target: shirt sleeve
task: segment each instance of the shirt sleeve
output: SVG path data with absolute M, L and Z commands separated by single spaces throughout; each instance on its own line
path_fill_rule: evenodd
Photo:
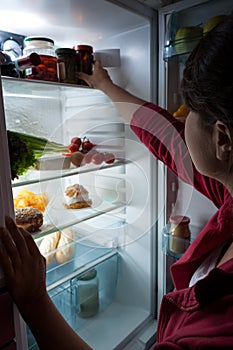
M 165 164 L 171 171 L 183 181 L 191 185 L 208 198 L 219 208 L 223 203 L 226 195 L 229 195 L 223 185 L 216 180 L 207 177 L 199 173 L 192 162 L 184 138 L 184 124 L 175 118 L 166 110 L 152 103 L 146 103 L 136 111 L 131 120 L 130 126 L 133 131 L 141 141 L 149 150 L 152 154 Z

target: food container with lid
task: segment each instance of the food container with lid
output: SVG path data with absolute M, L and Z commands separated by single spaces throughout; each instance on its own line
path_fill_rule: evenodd
M 75 285 L 76 293 L 76 297 L 77 313 L 79 317 L 86 318 L 91 317 L 97 314 L 99 310 L 99 283 L 96 269 L 92 269 L 79 276 L 76 280 Z
M 58 81 L 57 66 L 57 58 L 55 53 L 54 42 L 51 38 L 35 36 L 31 36 L 24 39 L 24 47 L 23 52 L 25 56 L 33 52 L 35 52 L 40 55 L 41 62 L 38 66 L 34 66 L 30 68 L 26 69 L 25 76 L 26 74 L 26 79 L 31 79 L 51 81 Z
M 174 216 L 170 217 L 170 228 L 169 232 L 170 236 L 170 251 L 171 251 L 178 254 L 184 253 L 188 246 L 190 242 L 191 233 L 189 228 L 190 218 L 186 216 L 176 215 L 178 216 Z
M 83 72 L 90 75 L 92 74 L 93 64 L 94 60 L 93 53 L 93 47 L 89 45 L 77 45 L 77 46 L 73 48 L 76 49 L 76 58 L 77 72 Z M 86 82 L 80 79 L 78 79 L 77 82 L 78 85 L 88 85 Z
M 58 67 L 58 80 L 63 83 L 68 83 L 75 84 L 77 83 L 76 72 L 76 52 L 74 49 L 70 48 L 58 48 L 56 51 Z

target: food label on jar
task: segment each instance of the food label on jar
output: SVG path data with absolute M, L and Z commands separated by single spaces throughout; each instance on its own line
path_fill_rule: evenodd
M 58 80 L 62 82 L 63 81 L 66 79 L 66 71 L 65 64 L 64 62 L 60 62 L 58 63 L 57 64 Z
M 26 75 L 31 75 L 32 73 L 32 68 L 31 67 L 26 69 L 25 70 L 25 75 L 28 76 Z

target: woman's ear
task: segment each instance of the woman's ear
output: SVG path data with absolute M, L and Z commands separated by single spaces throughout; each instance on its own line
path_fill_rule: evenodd
M 216 155 L 217 159 L 221 161 L 229 161 L 233 145 L 232 144 L 232 136 L 229 127 L 224 123 L 218 120 L 217 120 L 215 124 L 215 137 Z

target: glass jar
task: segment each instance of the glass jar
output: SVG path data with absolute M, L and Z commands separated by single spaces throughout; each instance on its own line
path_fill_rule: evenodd
M 27 55 L 33 52 L 39 54 L 41 62 L 38 66 L 34 66 L 25 70 L 26 79 L 31 79 L 51 81 L 58 81 L 57 66 L 57 58 L 55 54 L 54 43 L 52 39 L 44 37 L 39 37 L 31 36 L 24 39 L 24 45 L 23 54 Z
M 94 60 L 93 55 L 93 47 L 88 45 L 77 45 L 76 50 L 76 56 L 77 72 L 83 72 L 90 75 L 92 74 L 93 64 Z M 86 82 L 80 79 L 77 79 L 77 84 L 80 85 L 88 85 Z
M 68 83 L 75 84 L 77 83 L 76 72 L 76 52 L 74 49 L 68 48 L 60 48 L 55 51 L 57 56 L 58 70 L 58 80 L 63 83 Z
M 170 217 L 170 228 L 169 232 L 170 236 L 170 240 L 169 245 L 170 251 L 176 254 L 181 254 L 185 252 L 190 243 L 190 239 L 191 235 L 189 225 L 190 221 L 190 217 L 184 216 L 176 215 L 178 216 L 174 216 Z
M 99 286 L 97 272 L 94 268 L 81 276 L 77 278 L 76 295 L 76 299 L 78 307 L 78 316 L 85 318 L 90 317 L 91 317 L 97 314 L 99 307 Z

